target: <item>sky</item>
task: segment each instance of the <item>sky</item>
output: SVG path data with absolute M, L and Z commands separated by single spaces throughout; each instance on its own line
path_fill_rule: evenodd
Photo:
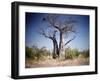
M 25 15 L 25 24 L 26 22 L 25 27 L 25 45 L 29 47 L 32 47 L 34 45 L 38 46 L 40 48 L 45 47 L 49 50 L 52 50 L 53 48 L 53 44 L 51 40 L 47 38 L 46 38 L 38 32 L 39 29 L 43 27 L 44 28 L 46 29 L 48 25 L 47 23 L 43 21 L 43 18 L 46 16 L 52 14 L 50 13 L 40 13 L 26 12 Z M 66 44 L 66 48 L 69 47 L 77 49 L 81 51 L 87 49 L 89 49 L 89 16 L 87 15 L 78 15 L 64 14 L 60 14 L 59 13 L 60 17 L 59 19 L 63 22 L 66 18 L 71 17 L 78 22 L 75 23 L 75 27 L 77 30 L 76 38 L 67 45 Z M 73 37 L 72 35 L 74 34 L 70 34 L 68 38 L 65 37 L 65 41 L 67 41 Z M 59 43 L 59 37 L 57 33 L 57 40 Z M 55 15 L 54 13 L 53 15 Z

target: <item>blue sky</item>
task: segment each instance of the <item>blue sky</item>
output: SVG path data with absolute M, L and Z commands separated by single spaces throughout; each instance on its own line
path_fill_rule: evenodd
M 41 48 L 41 47 L 45 47 L 50 50 L 52 50 L 53 46 L 52 48 L 52 41 L 50 39 L 46 38 L 38 33 L 39 28 L 40 28 L 42 27 L 47 28 L 47 23 L 42 21 L 42 18 L 50 14 L 48 13 L 32 13 L 26 12 L 25 16 L 26 18 L 25 23 L 26 21 L 25 36 L 25 42 L 26 46 L 31 47 L 32 45 L 36 45 Z M 59 14 L 60 16 L 61 21 L 62 21 L 66 18 L 71 17 L 78 22 L 75 24 L 75 28 L 76 27 L 78 34 L 77 32 L 76 38 L 67 45 L 65 46 L 68 47 L 75 48 L 81 50 L 88 49 L 89 47 L 89 16 L 87 15 L 79 15 L 63 14 Z M 72 37 L 73 36 L 68 36 L 70 37 L 66 39 L 65 37 L 65 41 L 66 41 Z M 59 43 L 59 39 L 57 35 L 57 40 Z

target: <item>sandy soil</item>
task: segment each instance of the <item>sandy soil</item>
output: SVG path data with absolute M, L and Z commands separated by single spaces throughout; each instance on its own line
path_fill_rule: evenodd
M 78 58 L 74 59 L 62 60 L 60 60 L 56 59 L 58 60 L 50 59 L 49 59 L 42 61 L 38 61 L 26 60 L 26 61 L 25 65 L 26 63 L 25 67 L 27 68 L 31 68 L 42 67 L 53 67 L 58 66 L 56 67 L 61 66 L 76 66 L 85 65 L 89 65 L 89 58 Z

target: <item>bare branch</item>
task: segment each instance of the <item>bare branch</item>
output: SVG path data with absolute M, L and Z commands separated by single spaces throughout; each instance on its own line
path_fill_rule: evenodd
M 64 33 L 69 32 L 71 32 L 76 33 L 75 26 L 74 26 L 76 22 L 75 20 L 74 20 L 70 17 L 66 20 L 65 21 L 63 24 L 62 32 Z
M 43 18 L 43 20 L 48 22 L 50 25 L 49 27 L 53 27 L 59 30 L 61 30 L 59 26 L 60 26 L 60 23 L 57 22 L 59 22 L 58 19 L 58 15 L 48 15 L 47 17 Z
M 65 45 L 66 45 L 76 38 L 76 36 L 74 36 L 74 37 L 65 43 Z
M 76 31 L 74 25 L 75 24 L 71 24 L 67 26 L 62 29 L 63 33 L 70 32 L 76 33 Z
M 51 39 L 52 40 L 56 40 L 56 34 L 57 30 L 53 30 L 49 28 L 48 31 L 46 29 L 40 28 L 39 31 L 40 34 L 47 38 Z
M 50 36 L 46 34 L 45 30 L 42 28 L 40 28 L 39 33 L 47 38 L 51 38 L 50 39 L 52 38 Z

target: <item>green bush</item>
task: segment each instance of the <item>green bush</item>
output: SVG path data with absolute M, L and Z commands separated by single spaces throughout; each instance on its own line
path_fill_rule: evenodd
M 26 58 L 31 58 L 33 53 L 32 54 L 32 49 L 27 47 L 26 48 Z
M 32 59 L 35 60 L 42 60 L 48 56 L 52 55 L 51 54 L 50 51 L 46 50 L 46 48 L 45 47 L 41 48 L 38 48 L 35 46 L 31 48 L 27 47 L 26 48 L 26 58 Z
M 87 50 L 82 51 L 82 55 L 86 58 L 89 57 L 89 49 Z
M 26 47 L 26 58 L 35 59 L 36 57 L 37 50 L 32 48 Z
M 79 56 L 79 53 L 77 49 L 75 49 L 67 48 L 65 51 L 65 59 L 73 59 Z
M 38 61 L 39 59 L 42 60 L 46 58 L 46 57 L 51 55 L 51 54 L 48 50 L 47 51 L 45 47 L 42 47 L 42 48 L 38 50 L 37 57 Z

